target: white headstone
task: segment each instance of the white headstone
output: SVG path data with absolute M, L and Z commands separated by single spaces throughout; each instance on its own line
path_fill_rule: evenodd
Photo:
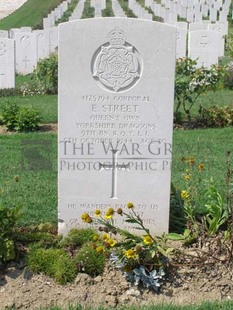
M 49 49 L 50 53 L 54 53 L 58 51 L 58 27 L 56 26 L 54 27 L 49 28 Z
M 179 27 L 177 27 L 177 34 L 176 51 L 176 59 L 186 57 L 186 53 L 187 39 L 187 26 L 186 27 L 186 28 L 178 26 L 179 23 L 175 24 Z M 186 24 L 187 25 L 187 22 Z
M 37 64 L 37 38 L 35 33 L 27 32 L 16 32 L 15 34 L 16 48 L 16 72 L 22 74 L 27 74 L 32 73 Z
M 219 34 L 213 31 L 203 30 L 199 30 L 197 31 L 193 31 L 189 32 L 188 54 L 191 59 L 196 60 L 197 58 L 197 67 L 201 67 L 203 66 L 208 68 L 213 64 L 217 64 L 218 62 L 219 52 L 218 48 L 219 38 Z
M 4 38 L 0 38 L 0 88 L 14 88 L 15 86 L 15 41 L 12 39 Z
M 83 212 L 92 212 L 96 209 L 105 210 L 109 207 L 126 209 L 127 202 L 134 202 L 136 211 L 140 214 L 146 227 L 150 229 L 152 234 L 160 234 L 168 231 L 169 214 L 171 149 L 172 135 L 176 28 L 166 24 L 137 19 L 117 18 L 101 18 L 64 23 L 59 26 L 59 233 L 65 233 L 73 227 L 85 227 L 80 218 Z M 117 220 L 121 227 L 128 228 L 127 224 L 120 215 Z
M 50 48 L 49 50 L 50 44 L 50 36 L 49 29 L 44 29 L 42 30 L 38 30 L 32 31 L 36 34 L 37 40 L 37 58 L 38 60 L 43 59 L 48 57 L 50 53 Z
M 0 38 L 8 38 L 9 37 L 9 33 L 8 30 L 0 30 Z
M 219 57 L 224 56 L 225 48 L 225 35 L 227 35 L 228 29 L 228 23 L 216 23 L 214 24 L 209 24 L 208 28 L 210 31 L 214 31 L 218 33 L 219 35 L 219 41 L 218 45 L 219 53 Z

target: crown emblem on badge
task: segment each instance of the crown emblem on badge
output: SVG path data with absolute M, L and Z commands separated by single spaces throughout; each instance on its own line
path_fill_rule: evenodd
M 108 35 L 108 39 L 110 44 L 113 45 L 124 45 L 124 44 L 126 40 L 127 39 L 126 34 L 123 30 L 119 28 L 116 28 L 112 30 Z

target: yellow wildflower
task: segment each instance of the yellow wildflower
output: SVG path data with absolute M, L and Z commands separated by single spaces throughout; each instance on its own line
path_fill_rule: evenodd
M 203 163 L 199 163 L 198 166 L 198 170 L 202 171 L 204 168 L 204 164 Z
M 143 242 L 148 245 L 152 244 L 153 243 L 153 239 L 148 235 L 144 237 Z
M 85 222 L 89 223 L 89 224 L 93 222 L 91 217 L 89 216 L 86 220 Z
M 181 159 L 182 162 L 185 162 L 186 161 L 186 157 L 184 155 Z
M 92 241 L 98 241 L 99 237 L 99 235 L 94 235 L 92 239 L 94 240 Z
M 113 214 L 110 212 L 106 211 L 104 218 L 108 220 L 109 219 L 111 219 Z
M 189 160 L 189 164 L 192 165 L 194 165 L 195 161 L 193 157 L 192 156 Z
M 107 212 L 106 213 L 110 214 L 108 215 L 113 215 L 114 213 L 114 209 L 112 208 L 108 208 Z
M 134 259 L 136 255 L 136 252 L 132 249 L 130 249 L 126 251 L 125 252 L 124 254 L 127 258 L 132 259 L 130 258 Z
M 109 235 L 107 234 L 103 234 L 102 237 L 103 241 L 104 239 L 105 241 L 109 239 Z
M 130 209 L 134 208 L 134 207 L 133 203 L 129 202 L 127 205 L 127 208 Z
M 112 239 L 109 239 L 108 242 L 111 247 L 114 247 L 116 243 L 116 241 Z
M 190 180 L 190 175 L 186 174 L 185 176 L 184 174 L 184 178 L 187 182 L 188 181 Z
M 90 214 L 85 213 L 84 212 L 81 216 L 81 218 L 85 223 L 90 216 L 88 215 Z
M 101 253 L 103 252 L 103 246 L 99 246 L 96 248 L 96 252 Z
M 188 199 L 189 198 L 189 194 L 186 190 L 182 190 L 184 191 L 181 191 L 181 198 L 184 199 Z
M 100 216 L 101 215 L 101 211 L 98 209 L 96 210 L 95 211 L 95 216 Z

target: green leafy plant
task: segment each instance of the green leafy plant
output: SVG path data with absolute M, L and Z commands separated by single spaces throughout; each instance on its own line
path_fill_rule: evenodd
M 21 212 L 20 207 L 5 207 L 2 202 L 1 200 L 0 203 L 0 261 L 4 262 L 15 258 L 15 243 L 14 245 L 15 237 L 15 231 L 16 225 L 21 215 Z
M 228 217 L 228 213 L 222 197 L 216 188 L 214 184 L 212 179 L 211 179 L 208 186 L 205 191 L 205 196 L 207 203 L 205 204 L 206 210 L 207 208 L 207 213 L 203 218 L 204 227 L 209 235 L 213 235 L 217 233 L 222 225 L 227 221 Z
M 134 206 L 131 202 L 126 205 L 130 212 L 125 212 L 120 208 L 115 211 L 113 208 L 109 208 L 103 216 L 100 210 L 95 210 L 93 218 L 87 213 L 82 214 L 82 220 L 89 224 L 93 223 L 99 227 L 99 231 L 103 232 L 93 237 L 94 244 L 93 246 L 98 253 L 104 253 L 108 256 L 110 255 L 116 266 L 117 266 L 126 272 L 128 279 L 132 278 L 134 282 L 137 282 L 135 277 L 139 276 L 139 272 L 143 278 L 143 280 L 146 272 L 149 283 L 154 283 L 155 287 L 159 287 L 157 280 L 154 282 L 156 276 L 166 264 L 169 257 L 174 250 L 167 245 L 167 240 L 171 239 L 172 240 L 183 239 L 183 236 L 173 233 L 157 237 L 151 235 L 149 230 L 145 227 L 143 222 L 139 215 L 134 210 Z M 119 217 L 124 217 L 124 222 L 131 224 L 141 232 L 141 235 L 134 234 L 124 229 L 117 227 L 114 223 L 114 216 Z M 119 242 L 115 236 L 118 235 Z
M 175 120 L 180 117 L 179 113 L 181 108 L 186 116 L 188 121 L 191 121 L 191 111 L 193 106 L 199 97 L 199 96 L 203 94 L 208 90 L 216 90 L 218 84 L 222 78 L 224 73 L 223 68 L 213 65 L 209 69 L 204 67 L 196 68 L 197 62 L 189 58 L 181 58 L 177 60 L 176 66 L 175 89 L 175 98 L 176 102 L 175 115 Z
M 34 108 L 27 107 L 25 106 L 26 107 L 21 107 L 18 113 L 17 118 L 17 123 L 16 128 L 15 126 L 16 131 L 22 132 L 31 131 L 35 131 L 37 130 L 39 126 L 40 118 L 37 110 Z
M 233 88 L 233 61 L 231 61 L 225 68 L 224 85 L 224 87 L 228 88 L 232 90 Z
M 58 59 L 57 54 L 51 54 L 48 58 L 41 60 L 37 63 L 37 68 L 34 70 L 33 74 L 33 78 L 40 83 L 40 89 L 41 87 L 45 93 L 50 94 L 57 94 L 58 88 Z
M 219 128 L 223 127 L 232 126 L 233 124 L 233 108 L 228 106 L 227 107 L 223 107 L 213 106 L 214 107 L 206 108 L 202 108 L 199 112 L 200 116 L 199 116 L 201 123 L 207 127 Z
M 20 89 L 16 88 L 8 88 L 4 89 L 0 89 L 0 97 L 8 97 L 20 95 L 21 92 Z
M 6 126 L 9 131 L 15 130 L 20 132 L 29 131 L 34 131 L 38 129 L 40 119 L 38 111 L 34 108 L 27 107 L 25 106 L 19 107 L 18 105 L 14 104 L 9 104 L 3 108 L 2 115 L 2 123 Z
M 29 269 L 33 272 L 38 273 L 42 272 L 48 276 L 52 277 L 57 283 L 62 284 L 66 284 L 67 282 L 71 282 L 76 278 L 77 272 L 76 266 L 74 260 L 62 249 L 47 249 L 38 247 L 38 245 L 32 245 L 29 250 L 28 259 L 28 263 Z
M 233 32 L 229 33 L 226 37 L 226 50 L 232 58 L 233 56 Z
M 19 106 L 14 103 L 15 104 L 11 104 L 9 103 L 3 108 L 2 113 L 2 123 L 6 126 L 8 130 L 15 130 L 15 129 L 17 125 L 17 119 L 19 111 Z
M 76 229 L 74 228 L 69 231 L 66 237 L 61 240 L 60 245 L 61 246 L 75 249 L 76 248 L 81 246 L 91 241 L 95 234 L 95 232 L 94 230 L 89 228 L 87 229 Z
M 78 249 L 77 255 L 73 258 L 76 263 L 79 271 L 89 274 L 91 276 L 96 276 L 103 273 L 105 264 L 105 257 L 102 252 L 98 252 L 89 244 L 85 244 L 79 251 Z
M 222 226 L 222 225 L 226 223 L 229 217 L 227 207 L 221 195 L 217 189 L 212 178 L 207 181 L 204 178 L 203 172 L 205 168 L 204 164 L 200 162 L 196 163 L 194 158 L 192 157 L 188 159 L 183 156 L 182 161 L 184 165 L 185 172 L 182 176 L 184 183 L 182 190 L 180 192 L 180 197 L 183 203 L 186 221 L 186 228 L 184 231 L 184 236 L 188 244 L 199 236 L 204 236 L 206 235 L 211 236 L 217 234 Z

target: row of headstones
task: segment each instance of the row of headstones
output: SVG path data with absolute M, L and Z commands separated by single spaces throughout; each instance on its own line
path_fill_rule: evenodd
M 47 17 L 43 18 L 43 28 L 46 29 L 55 26 L 56 21 L 58 21 L 63 15 L 67 10 L 68 8 L 68 4 L 71 3 L 72 0 L 67 0 L 65 1 L 64 1 L 56 8 L 47 15 Z
M 199 67 L 204 66 L 209 68 L 213 64 L 217 64 L 219 57 L 224 56 L 225 42 L 225 35 L 227 35 L 228 27 L 228 23 L 220 23 L 218 22 L 214 24 L 208 23 L 190 23 L 188 29 L 188 23 L 183 22 L 176 23 L 177 29 L 177 37 L 176 54 L 176 58 L 182 58 L 187 56 L 194 60 L 198 59 L 197 60 L 197 66 Z M 187 48 L 187 37 L 188 39 L 188 51 Z
M 90 6 L 94 8 L 95 12 L 94 18 L 95 17 L 102 17 L 102 9 L 103 11 L 106 7 L 106 0 L 91 0 Z M 78 20 L 76 19 L 81 19 L 84 8 L 84 6 L 85 0 L 80 0 L 73 12 L 69 18 L 69 21 Z
M 15 88 L 15 72 L 21 74 L 25 75 L 33 72 L 34 68 L 37 66 L 37 62 L 41 59 L 47 58 L 51 53 L 57 52 L 58 46 L 58 27 L 52 27 L 48 29 L 40 30 L 36 30 L 32 31 L 30 27 L 25 27 L 18 29 L 11 29 L 9 32 L 4 30 L 0 30 L 0 88 Z
M 9 88 L 14 87 L 14 82 L 15 78 L 13 72 L 24 74 L 32 73 L 37 64 L 38 60 L 48 57 L 50 53 L 56 52 L 58 45 L 58 31 L 57 27 L 51 27 L 47 29 L 32 31 L 30 27 L 23 27 L 19 29 L 11 29 L 9 32 L 4 30 L 0 31 L 0 37 L 8 38 L 10 39 L 0 41 L 0 64 L 2 64 L 0 70 L 0 88 Z M 217 62 L 219 56 L 223 56 L 224 52 L 224 40 L 223 36 L 227 34 L 227 23 L 223 24 L 218 22 L 214 24 L 204 23 L 191 23 L 189 27 L 189 41 L 188 56 L 195 59 L 199 57 L 198 66 L 204 65 L 208 67 L 212 64 Z M 176 54 L 178 58 L 187 56 L 186 50 L 187 32 L 187 23 L 177 23 L 178 28 L 177 37 L 177 50 Z M 85 0 L 80 0 L 73 14 L 73 18 L 77 19 L 81 18 L 82 13 L 84 6 Z M 124 16 L 123 11 L 118 1 L 114 0 L 113 5 L 115 16 Z M 100 5 L 102 10 L 106 5 L 105 0 L 92 0 L 92 6 Z M 140 17 L 146 19 L 146 15 Z M 7 64 L 11 67 L 7 70 Z M 130 5 L 131 3 L 136 0 L 131 0 Z M 8 40 L 14 40 L 14 43 Z M 197 32 L 193 30 L 201 30 Z
M 231 2 L 231 0 L 225 0 L 224 4 L 222 0 L 216 0 L 218 1 L 210 0 L 182 0 L 178 1 L 166 0 L 162 0 L 160 4 L 152 0 L 145 0 L 145 6 L 150 7 L 153 12 L 155 16 L 162 18 L 166 23 L 175 23 L 178 21 L 178 17 L 184 19 L 188 22 L 200 22 L 204 20 L 209 20 L 210 22 L 214 22 L 218 21 L 223 22 L 227 21 L 227 18 Z M 131 0 L 135 2 L 137 1 Z M 135 5 L 138 6 L 138 4 Z

